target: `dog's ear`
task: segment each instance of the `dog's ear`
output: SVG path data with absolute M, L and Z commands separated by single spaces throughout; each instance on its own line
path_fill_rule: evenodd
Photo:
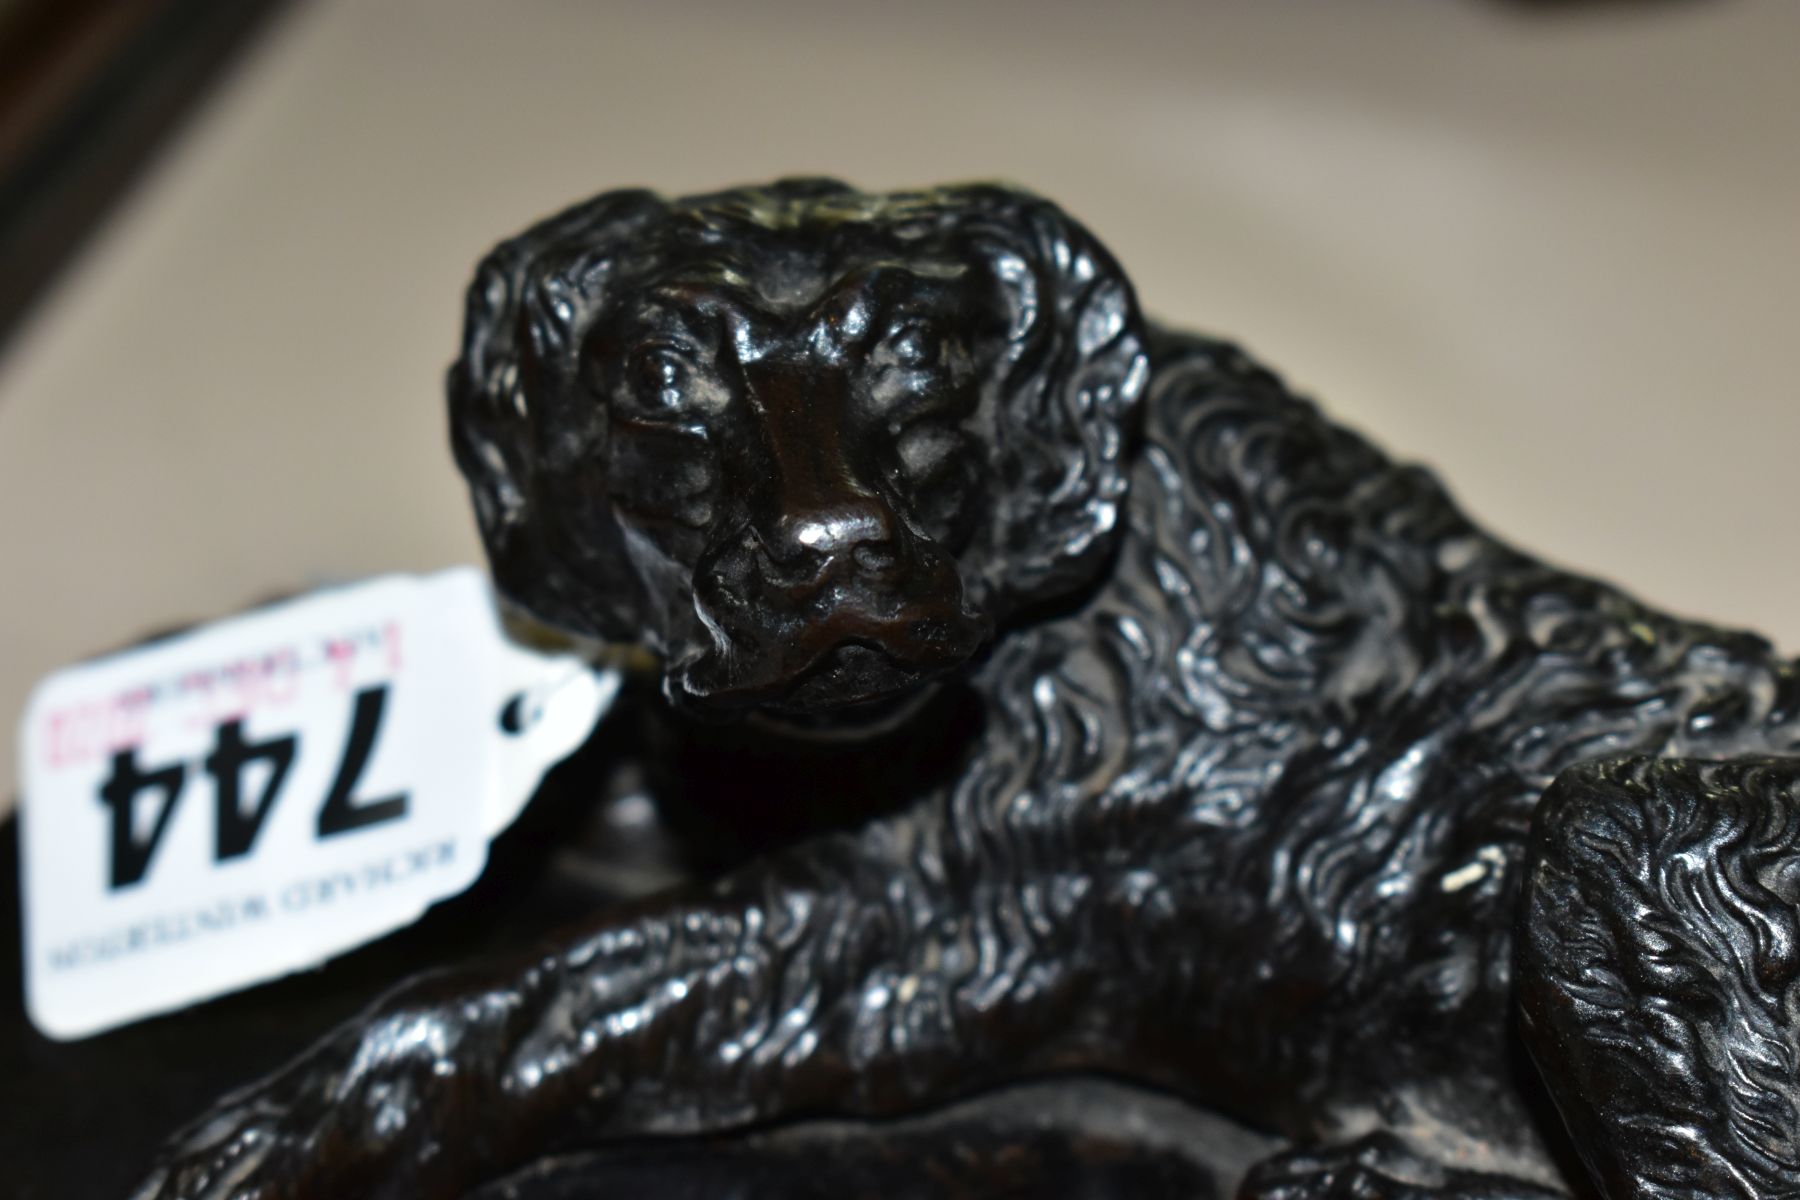
M 1126 464 L 1135 415 L 1149 376 L 1143 321 L 1130 282 L 1112 256 L 1085 228 L 1048 202 L 1020 191 L 986 186 L 946 189 L 941 194 L 956 226 L 953 236 L 990 271 L 1011 314 L 998 382 L 1002 406 L 997 429 L 1000 478 L 996 481 L 990 584 L 1004 609 L 1062 593 L 1089 580 L 1115 539 L 1128 482 Z
M 578 360 L 583 332 L 604 303 L 607 286 L 637 234 L 667 211 L 665 203 L 648 191 L 632 190 L 606 193 L 541 222 L 497 247 L 482 261 L 468 291 L 462 351 L 447 377 L 451 438 L 456 461 L 466 477 L 497 586 L 503 594 L 550 624 L 587 636 L 631 640 L 639 634 L 642 587 L 626 558 L 621 532 L 605 499 L 604 462 L 605 410 L 579 401 Z

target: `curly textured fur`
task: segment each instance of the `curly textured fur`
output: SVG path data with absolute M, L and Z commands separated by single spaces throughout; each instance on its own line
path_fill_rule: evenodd
M 1567 1059 L 1576 1069 L 1546 1073 L 1591 1168 L 1617 1194 L 1662 1197 L 1723 1193 L 1747 1196 L 1791 1195 L 1800 1179 L 1800 1031 L 1794 1024 L 1800 986 L 1800 765 L 1788 759 L 1682 764 L 1625 758 L 1566 772 L 1546 797 L 1534 839 L 1529 917 L 1521 949 L 1522 999 L 1528 1033 L 1546 1064 Z
M 1512 1074 L 1513 937 L 1537 798 L 1560 772 L 1630 756 L 1790 754 L 1800 745 L 1800 672 L 1759 638 L 1659 615 L 1604 585 L 1539 564 L 1474 528 L 1426 470 L 1393 464 L 1229 345 L 1142 327 L 1123 278 L 1080 229 L 1031 198 L 987 188 L 884 200 L 812 183 L 663 204 L 638 192 L 601 198 L 501 248 L 472 290 L 469 343 L 452 382 L 458 444 L 502 583 L 542 614 L 590 631 L 642 630 L 675 663 L 695 587 L 671 558 L 629 567 L 607 510 L 578 510 L 607 420 L 546 381 L 573 379 L 571 332 L 607 303 L 621 256 L 671 254 L 666 212 L 695 212 L 733 252 L 924 207 L 939 221 L 1007 222 L 1060 294 L 1117 299 L 1053 309 L 1111 313 L 1063 341 L 1073 353 L 1009 358 L 1044 395 L 1135 397 L 1149 364 L 1137 427 L 1064 448 L 1090 528 L 1046 561 L 1019 514 L 1042 511 L 1032 471 L 998 472 L 991 539 L 961 553 L 964 576 L 1025 581 L 995 613 L 1000 634 L 961 674 L 981 716 L 961 729 L 947 781 L 921 776 L 899 811 L 777 851 L 712 883 L 602 917 L 593 930 L 505 967 L 406 987 L 285 1074 L 235 1099 L 177 1143 L 145 1195 L 208 1196 L 225 1179 L 254 1197 L 446 1193 L 553 1144 L 722 1129 L 820 1111 L 891 1115 L 1031 1073 L 1087 1068 L 1151 1081 L 1311 1145 L 1252 1172 L 1244 1196 L 1538 1197 L 1566 1188 Z M 1680 992 L 1667 1016 L 1727 1050 L 1641 1056 L 1638 1079 L 1685 1071 L 1699 1090 L 1679 1117 L 1727 1174 L 1696 1174 L 1694 1187 L 1770 1196 L 1789 1160 L 1793 1086 L 1785 984 L 1764 973 L 1731 982 L 1727 1018 Z M 1607 856 L 1560 815 L 1539 825 L 1540 878 L 1566 871 L 1588 907 L 1531 917 L 1529 978 L 1577 996 L 1636 936 L 1605 923 Z M 1698 921 L 1690 953 L 1721 963 L 1755 937 L 1787 954 L 1789 924 L 1745 914 L 1792 903 L 1786 865 L 1761 892 L 1734 884 L 1711 899 L 1621 876 L 1678 924 Z M 1593 1091 L 1597 1059 L 1550 1054 L 1543 1067 L 1608 1195 L 1661 1195 L 1616 1162 L 1624 1102 Z M 1743 788 L 1736 820 L 1758 830 L 1759 864 L 1793 862 L 1791 807 L 1759 774 Z M 1563 1043 L 1607 1036 L 1636 984 L 1548 1019 Z M 1670 839 L 1630 824 L 1641 801 L 1628 786 L 1619 837 L 1712 853 L 1727 845 L 1702 822 Z M 1121 520 L 1094 520 L 1118 489 L 1089 477 L 1098 461 L 1130 472 Z M 1739 787 L 1738 775 L 1669 772 L 1664 792 Z M 1736 880 L 1727 858 L 1682 858 L 1701 878 Z M 1008 290 L 1015 332 L 1043 310 Z M 1630 1094 L 1655 1121 L 1665 1100 L 1649 1083 Z M 1070 381 L 1112 353 L 1098 392 Z M 807 769 L 790 765 L 785 786 L 804 793 Z M 1735 1072 L 1778 1096 L 1718 1082 Z

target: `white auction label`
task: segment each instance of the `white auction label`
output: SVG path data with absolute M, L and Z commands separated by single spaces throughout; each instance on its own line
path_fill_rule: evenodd
M 52 1038 L 76 1038 L 305 968 L 414 921 L 430 904 L 468 888 L 485 864 L 488 840 L 513 820 L 547 768 L 580 746 L 617 691 L 618 676 L 568 654 L 536 653 L 506 638 L 486 579 L 471 567 L 424 577 L 385 577 L 305 596 L 52 674 L 35 689 L 21 725 L 22 859 L 27 1005 L 34 1024 Z

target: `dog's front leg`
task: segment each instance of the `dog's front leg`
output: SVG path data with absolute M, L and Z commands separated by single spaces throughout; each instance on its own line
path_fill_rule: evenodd
M 696 892 L 615 914 L 533 958 L 487 974 L 434 975 L 401 988 L 277 1076 L 229 1098 L 175 1141 L 140 1197 L 177 1197 L 446 1196 L 547 1149 L 637 1135 L 705 1132 L 802 1112 L 889 1113 L 1039 1067 L 1100 1057 L 1095 978 L 1107 971 L 1103 953 L 1069 954 L 1079 886 L 1059 900 L 1017 877 L 995 879 L 943 854 L 945 807 L 928 805 L 902 818 L 803 845 Z

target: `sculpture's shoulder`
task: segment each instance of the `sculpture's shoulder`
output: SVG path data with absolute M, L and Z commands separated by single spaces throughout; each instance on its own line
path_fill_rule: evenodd
M 1729 724 L 1754 743 L 1792 693 L 1791 671 L 1758 636 L 1671 617 L 1602 582 L 1564 571 L 1513 548 L 1469 519 L 1431 470 L 1392 459 L 1364 437 L 1335 422 L 1234 344 L 1157 329 L 1149 340 L 1152 361 L 1121 581 L 1170 623 L 1239 707 L 1251 696 L 1264 716 L 1279 707 L 1379 717 L 1396 705 L 1433 711 L 1445 726 L 1476 726 L 1525 741 L 1547 716 L 1582 729 L 1606 696 L 1633 710 L 1631 743 L 1647 752 L 1710 743 L 1723 729 L 1714 723 L 1704 738 L 1669 737 L 1716 692 L 1739 698 Z M 1581 738 L 1573 733 L 1550 746 L 1500 751 L 1539 780 L 1571 761 Z M 1635 709 L 1666 704 L 1665 721 Z
M 1188 511 L 1212 513 L 1231 520 L 1233 532 L 1259 551 L 1331 555 L 1362 527 L 1404 514 L 1404 524 L 1383 531 L 1384 540 L 1422 554 L 1451 539 L 1474 539 L 1495 546 L 1466 518 L 1430 469 L 1396 461 L 1359 434 L 1327 417 L 1314 402 L 1290 390 L 1281 377 L 1233 343 L 1193 334 L 1156 330 L 1151 339 L 1152 376 L 1147 396 L 1143 454 L 1149 491 L 1161 495 L 1179 474 Z
M 1206 633 L 1202 645 L 1222 671 L 1258 680 L 1255 694 L 1308 706 L 1408 691 L 1426 661 L 1443 653 L 1431 624 L 1459 603 L 1465 582 L 1531 572 L 1537 565 L 1481 532 L 1428 469 L 1395 460 L 1288 388 L 1281 378 L 1230 342 L 1158 329 L 1150 340 L 1152 369 L 1132 493 L 1129 540 L 1120 568 L 1124 582 L 1141 581 L 1138 595 L 1156 594 L 1168 621 Z

